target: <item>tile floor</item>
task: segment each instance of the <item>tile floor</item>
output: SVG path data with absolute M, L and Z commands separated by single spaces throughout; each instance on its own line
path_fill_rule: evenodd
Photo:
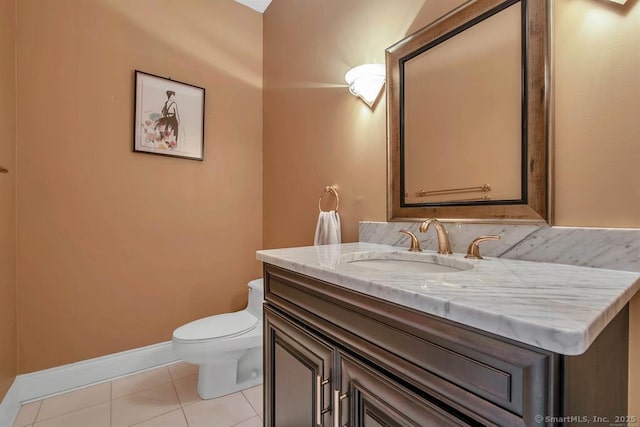
M 206 427 L 262 427 L 263 405 L 262 385 L 216 399 L 202 400 L 197 394 L 197 366 L 180 362 L 174 364 L 139 373 L 24 405 L 23 404 L 12 427 Z

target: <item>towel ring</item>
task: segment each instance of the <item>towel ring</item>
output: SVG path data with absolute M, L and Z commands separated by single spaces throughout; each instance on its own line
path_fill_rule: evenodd
M 323 198 L 325 194 L 329 193 L 333 193 L 335 195 L 336 203 L 335 211 L 337 212 L 338 211 L 339 203 L 339 196 L 335 186 L 327 186 L 322 192 L 319 199 L 318 206 L 320 212 L 323 212 L 321 207 L 321 203 Z

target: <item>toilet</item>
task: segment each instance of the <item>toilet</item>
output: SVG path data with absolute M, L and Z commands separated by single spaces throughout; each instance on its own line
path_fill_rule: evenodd
M 199 365 L 197 392 L 202 399 L 211 399 L 239 391 L 262 383 L 263 375 L 262 351 L 263 347 L 262 306 L 264 297 L 263 279 L 257 279 L 248 283 L 249 292 L 248 305 L 244 310 L 216 315 L 196 320 L 178 328 L 173 333 L 172 345 L 174 350 L 183 361 Z

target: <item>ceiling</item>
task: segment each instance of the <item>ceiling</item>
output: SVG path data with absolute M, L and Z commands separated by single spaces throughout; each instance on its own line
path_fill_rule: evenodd
M 271 0 L 235 0 L 235 1 L 253 9 L 261 13 L 265 13 L 264 12 L 271 2 Z

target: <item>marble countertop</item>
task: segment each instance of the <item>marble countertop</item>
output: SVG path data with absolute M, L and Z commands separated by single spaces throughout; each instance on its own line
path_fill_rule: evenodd
M 466 260 L 462 254 L 449 255 L 452 262 L 471 262 L 471 270 L 449 273 L 406 273 L 375 270 L 349 263 L 355 257 L 367 257 L 366 252 L 407 253 L 406 248 L 361 242 L 344 244 L 265 250 L 257 251 L 258 260 L 388 301 L 560 354 L 577 355 L 585 352 L 598 335 L 640 288 L 640 273 L 488 257 L 482 260 Z M 433 257 L 435 252 L 425 251 L 417 256 Z

